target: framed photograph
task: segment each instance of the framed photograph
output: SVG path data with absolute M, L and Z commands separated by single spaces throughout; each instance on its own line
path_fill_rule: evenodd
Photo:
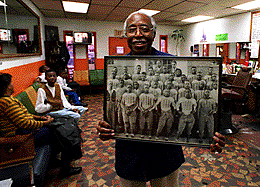
M 215 132 L 219 130 L 219 103 L 221 92 L 220 85 L 222 69 L 222 58 L 214 57 L 181 57 L 135 56 L 105 56 L 105 81 L 106 85 L 104 103 L 104 118 L 112 127 L 115 130 L 116 138 L 125 139 L 136 141 L 145 141 L 193 146 L 209 147 L 212 142 L 212 138 Z
M 45 41 L 59 41 L 59 37 L 58 28 L 57 26 L 51 26 L 45 25 Z

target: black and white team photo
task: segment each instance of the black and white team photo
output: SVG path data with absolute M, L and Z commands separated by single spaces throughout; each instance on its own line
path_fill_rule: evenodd
M 105 120 L 112 126 L 116 133 L 116 137 L 134 140 L 145 141 L 151 141 L 164 143 L 183 144 L 199 146 L 209 146 L 216 130 L 218 127 L 218 111 L 220 69 L 221 60 L 218 58 L 203 58 L 161 57 L 146 58 L 144 57 L 114 57 L 110 56 L 105 58 L 106 64 L 106 89 L 104 111 L 105 109 Z

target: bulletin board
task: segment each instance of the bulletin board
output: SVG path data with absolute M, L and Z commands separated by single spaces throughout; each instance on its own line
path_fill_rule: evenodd
M 251 42 L 252 42 L 256 40 L 260 41 L 260 11 L 256 12 L 252 12 L 251 15 L 251 27 L 250 38 Z
M 259 50 L 260 34 L 260 11 L 256 11 L 258 12 L 252 12 L 251 15 L 251 22 L 250 35 L 251 47 L 250 45 L 251 58 L 258 58 L 259 56 Z

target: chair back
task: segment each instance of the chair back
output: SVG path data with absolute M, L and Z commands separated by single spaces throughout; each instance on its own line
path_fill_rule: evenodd
M 234 86 L 238 86 L 242 88 L 232 88 L 232 91 L 234 91 L 242 95 L 244 95 L 246 91 L 247 86 L 250 84 L 252 77 L 252 73 L 246 70 L 242 69 L 237 73 L 237 74 L 232 84 Z
M 0 168 L 7 167 L 14 165 L 23 163 L 31 161 L 34 159 L 35 153 L 34 148 L 33 133 L 25 135 L 18 135 L 11 137 L 0 137 Z

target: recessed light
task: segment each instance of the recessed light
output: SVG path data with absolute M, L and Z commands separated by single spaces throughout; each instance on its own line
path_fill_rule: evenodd
M 193 17 L 182 20 L 182 22 L 196 22 L 208 20 L 214 18 L 210 16 L 196 16 L 194 17 Z
M 260 7 L 260 0 L 257 0 L 253 1 L 242 4 L 232 7 L 230 7 L 236 9 L 247 10 L 256 9 Z
M 138 12 L 144 13 L 150 16 L 152 16 L 160 12 L 161 11 L 156 10 L 142 9 L 141 8 Z
M 0 6 L 7 6 L 4 2 L 0 1 Z
M 69 2 L 71 1 L 62 1 L 63 5 L 65 11 L 69 12 L 82 13 L 87 13 L 87 12 L 89 5 L 88 3 L 71 2 Z

